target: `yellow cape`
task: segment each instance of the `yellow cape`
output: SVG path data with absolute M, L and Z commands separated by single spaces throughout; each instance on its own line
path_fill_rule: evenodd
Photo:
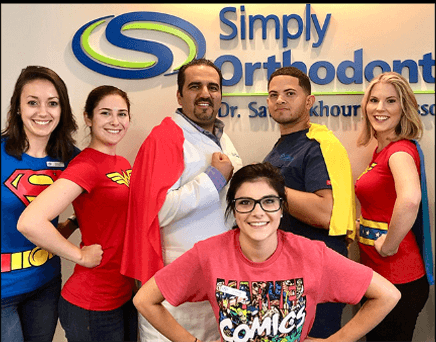
M 354 185 L 351 167 L 347 152 L 340 142 L 328 128 L 323 125 L 311 123 L 307 137 L 315 140 L 320 143 L 320 147 L 324 158 L 331 183 L 333 198 L 333 207 L 329 230 L 329 235 L 335 236 L 340 235 L 345 235 L 352 240 L 354 240 L 356 231 L 356 227 L 355 223 L 356 217 L 355 198 Z

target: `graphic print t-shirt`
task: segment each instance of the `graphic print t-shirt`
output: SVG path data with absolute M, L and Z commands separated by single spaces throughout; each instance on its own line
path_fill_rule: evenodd
M 193 302 L 208 300 L 212 305 L 222 337 L 226 341 L 254 341 L 261 337 L 263 341 L 275 341 L 279 338 L 289 341 L 302 341 L 307 335 L 313 323 L 317 303 L 325 302 L 343 302 L 351 304 L 357 304 L 364 294 L 372 278 L 372 270 L 348 259 L 327 247 L 321 242 L 315 241 L 278 230 L 278 246 L 274 254 L 265 262 L 255 263 L 245 258 L 239 245 L 239 230 L 236 229 L 198 243 L 190 250 L 155 275 L 156 283 L 167 301 L 175 307 L 186 301 Z
M 1 144 L 1 265 L 1 297 L 5 298 L 30 292 L 44 285 L 56 277 L 60 275 L 60 261 L 59 257 L 34 245 L 17 230 L 17 223 L 21 214 L 31 201 L 50 185 L 56 181 L 68 164 L 51 157 L 35 158 L 23 152 L 21 160 L 6 153 L 5 146 L 6 139 L 2 139 Z M 58 217 L 51 221 L 55 227 L 58 223 Z M 75 147 L 73 158 L 81 151 Z

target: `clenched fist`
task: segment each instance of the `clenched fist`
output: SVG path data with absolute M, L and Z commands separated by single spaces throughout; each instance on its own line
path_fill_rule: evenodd
M 220 171 L 227 181 L 229 181 L 232 176 L 234 167 L 233 166 L 228 156 L 220 152 L 213 152 L 212 157 L 211 166 L 215 167 L 218 171 Z
M 96 244 L 88 246 L 84 246 L 81 250 L 82 257 L 79 263 L 80 265 L 88 268 L 92 268 L 99 265 L 101 263 L 103 252 L 101 245 L 97 244 Z

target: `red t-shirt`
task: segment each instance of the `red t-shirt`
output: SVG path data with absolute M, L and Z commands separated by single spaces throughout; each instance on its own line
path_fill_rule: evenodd
M 60 178 L 68 179 L 81 186 L 85 190 L 73 203 L 82 236 L 81 247 L 85 245 L 100 244 L 103 249 L 103 257 L 100 265 L 94 268 L 88 268 L 76 265 L 73 273 L 62 289 L 62 296 L 71 303 L 87 310 L 101 311 L 112 310 L 121 306 L 131 298 L 134 281 L 120 273 L 120 269 L 127 214 L 131 167 L 129 162 L 123 157 L 108 155 L 87 147 L 71 162 Z
M 425 269 L 415 237 L 411 229 L 407 234 L 399 246 L 398 252 L 394 256 L 381 257 L 374 247 L 374 241 L 382 234 L 386 234 L 388 229 L 397 196 L 395 189 L 394 179 L 388 164 L 389 158 L 396 152 L 402 151 L 412 155 L 419 173 L 420 167 L 420 160 L 418 152 L 414 143 L 408 140 L 401 140 L 396 142 L 392 142 L 378 153 L 375 151 L 369 166 L 357 180 L 355 186 L 355 191 L 361 205 L 361 227 L 359 237 L 360 257 L 363 264 L 368 266 L 395 284 L 400 284 L 410 282 L 420 278 L 425 275 Z
M 239 229 L 235 229 L 197 243 L 193 248 L 155 274 L 156 283 L 166 300 L 174 306 L 187 302 L 209 301 L 214 311 L 221 335 L 229 336 L 225 340 L 238 340 L 237 335 L 241 338 L 250 334 L 248 341 L 254 341 L 256 336 L 268 335 L 270 340 L 277 336 L 281 340 L 287 337 L 291 340 L 303 341 L 312 327 L 315 316 L 316 304 L 326 302 L 340 302 L 355 304 L 359 302 L 369 286 L 373 273 L 370 268 L 350 260 L 329 248 L 322 242 L 312 240 L 279 230 L 278 235 L 278 247 L 272 256 L 265 262 L 257 263 L 248 260 L 243 254 L 239 244 Z

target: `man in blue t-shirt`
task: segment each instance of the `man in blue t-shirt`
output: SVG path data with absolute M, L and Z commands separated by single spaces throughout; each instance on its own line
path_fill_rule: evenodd
M 325 241 L 326 245 L 343 255 L 347 257 L 347 232 L 353 239 L 355 228 L 354 224 L 355 215 L 353 181 L 350 165 L 346 151 L 337 138 L 324 126 L 310 123 L 310 110 L 315 100 L 311 92 L 310 81 L 306 74 L 294 67 L 284 67 L 275 71 L 270 77 L 268 84 L 268 94 L 267 102 L 271 116 L 279 124 L 281 136 L 271 151 L 264 160 L 279 168 L 285 179 L 287 199 L 290 213 L 285 213 L 281 223 L 281 229 L 315 240 Z M 326 338 L 340 329 L 341 325 L 341 317 L 344 304 L 338 303 L 325 303 L 317 306 L 317 312 L 314 324 L 309 336 L 316 338 Z M 334 226 L 336 221 L 332 215 L 338 216 L 338 210 L 350 217 L 346 225 L 342 224 Z M 339 195 L 338 187 L 342 190 L 346 189 L 347 195 L 340 199 L 333 195 Z M 342 206 L 334 210 L 334 204 Z M 342 167 L 345 176 L 341 177 Z M 335 183 L 335 190 L 331 185 Z

